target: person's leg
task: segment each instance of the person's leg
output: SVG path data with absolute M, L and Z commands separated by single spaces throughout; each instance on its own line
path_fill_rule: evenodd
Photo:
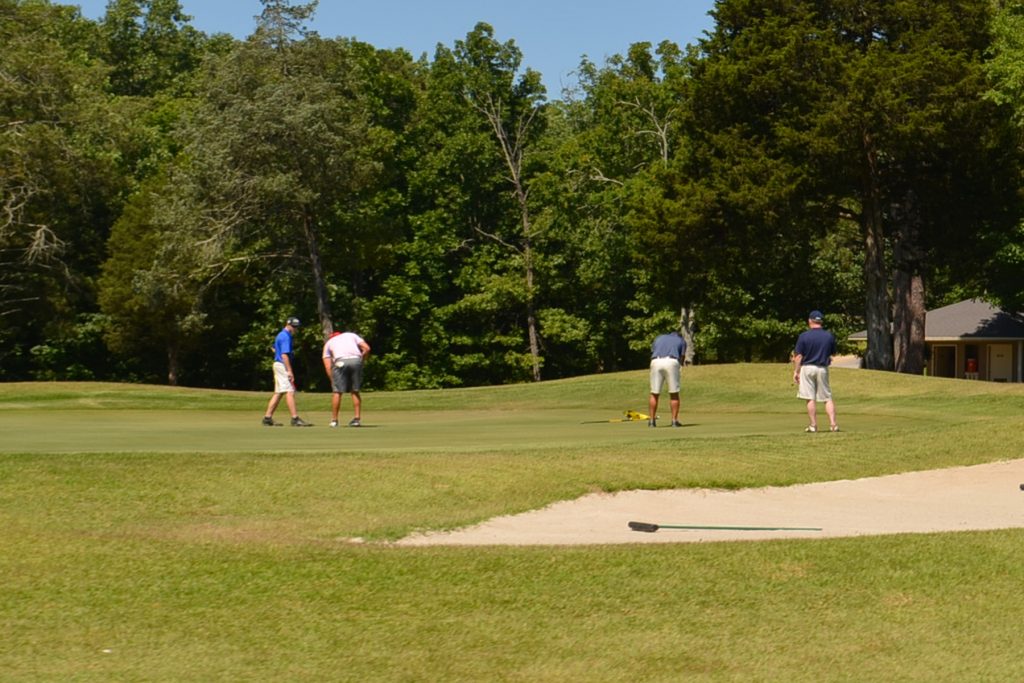
M 282 395 L 281 393 L 274 393 L 270 399 L 268 403 L 267 408 L 265 413 L 265 417 L 272 417 L 281 399 Z
M 340 407 L 341 403 L 341 392 L 333 392 L 332 397 L 332 420 L 336 422 L 339 418 Z
M 679 425 L 678 419 L 680 404 L 681 376 L 681 367 L 678 361 L 673 360 L 669 362 L 666 371 L 670 403 L 672 426 Z
M 836 410 L 834 402 L 832 399 L 828 399 L 825 403 L 825 407 L 829 420 L 831 429 L 834 431 L 837 427 Z
M 835 431 L 837 428 L 835 405 L 832 396 L 830 384 L 830 374 L 827 368 L 821 375 L 819 383 L 819 389 L 817 399 L 824 403 L 831 430 Z
M 270 418 L 278 407 L 282 397 L 290 392 L 294 391 L 294 386 L 291 380 L 288 376 L 284 365 L 280 362 L 274 362 L 273 367 L 274 387 L 274 394 L 268 403 L 267 410 L 265 414 L 265 418 Z
M 361 417 L 361 396 L 360 391 L 363 378 L 363 364 L 362 359 L 359 359 L 352 364 L 351 373 L 351 392 L 354 416 L 353 420 L 360 425 Z
M 286 402 L 290 412 L 292 418 L 298 417 L 294 393 L 293 391 L 290 391 L 285 394 Z
M 809 420 L 809 426 L 816 429 L 816 402 L 813 398 L 807 401 L 807 412 Z
M 663 379 L 663 377 L 658 360 L 652 360 L 650 367 L 650 389 L 648 410 L 649 412 L 648 425 L 652 427 L 656 426 L 656 418 L 657 410 Z

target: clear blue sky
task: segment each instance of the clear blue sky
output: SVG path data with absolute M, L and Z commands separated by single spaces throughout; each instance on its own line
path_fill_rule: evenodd
M 631 43 L 647 41 L 655 45 L 666 38 L 682 46 L 694 42 L 714 26 L 708 14 L 715 4 L 712 0 L 320 0 L 312 26 L 322 37 L 352 37 L 380 48 L 406 48 L 415 58 L 424 53 L 431 59 L 438 43 L 451 47 L 456 39 L 463 39 L 479 20 L 493 25 L 498 41 L 514 40 L 524 55 L 524 65 L 541 72 L 550 97 L 559 98 L 562 86 L 576 83 L 571 73 L 584 55 L 600 66 L 608 56 L 625 53 Z M 193 17 L 192 25 L 206 33 L 226 32 L 242 39 L 254 29 L 254 18 L 263 8 L 259 0 L 180 0 L 185 12 Z M 55 0 L 63 4 L 79 5 L 87 18 L 102 18 L 108 0 Z

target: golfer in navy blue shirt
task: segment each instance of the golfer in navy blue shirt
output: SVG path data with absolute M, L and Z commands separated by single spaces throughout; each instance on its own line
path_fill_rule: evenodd
M 839 431 L 836 419 L 836 411 L 829 380 L 829 368 L 832 356 L 836 355 L 836 341 L 834 335 L 823 328 L 823 314 L 816 309 L 808 315 L 808 329 L 799 335 L 794 352 L 794 370 L 793 379 L 799 386 L 797 397 L 806 400 L 809 425 L 804 431 L 817 432 L 817 402 L 824 402 L 830 425 L 830 431 L 835 432 Z
M 649 427 L 656 427 L 656 415 L 659 398 L 663 384 L 668 384 L 672 422 L 672 427 L 681 427 L 678 417 L 679 411 L 680 373 L 681 363 L 685 356 L 686 344 L 678 331 L 660 335 L 653 341 L 650 368 Z

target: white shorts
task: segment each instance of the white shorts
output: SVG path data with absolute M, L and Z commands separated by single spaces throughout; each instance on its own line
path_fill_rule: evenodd
M 799 377 L 799 388 L 797 398 L 822 402 L 832 399 L 829 379 L 829 368 L 817 366 L 801 366 Z
M 667 381 L 668 387 L 668 393 L 677 395 L 680 391 L 680 370 L 681 366 L 679 360 L 672 358 L 659 358 L 651 360 L 650 369 L 650 390 L 652 394 L 661 394 L 663 383 Z
M 295 387 L 288 375 L 285 365 L 281 362 L 273 362 L 273 371 L 275 382 L 275 393 L 286 393 L 295 392 Z

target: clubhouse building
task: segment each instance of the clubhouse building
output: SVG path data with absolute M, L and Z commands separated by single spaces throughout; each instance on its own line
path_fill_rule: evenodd
M 984 301 L 973 299 L 964 301 L 927 312 L 925 322 L 926 368 L 930 376 L 1001 382 L 1024 382 L 1024 316 L 995 307 Z M 852 335 L 847 339 L 867 344 L 867 332 L 863 331 Z

